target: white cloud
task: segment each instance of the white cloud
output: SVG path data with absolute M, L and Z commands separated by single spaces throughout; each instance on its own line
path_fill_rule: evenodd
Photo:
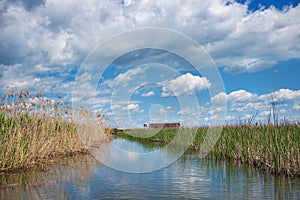
M 294 58 L 299 58 L 299 30 L 300 4 L 296 8 L 291 7 L 281 11 L 271 7 L 267 9 L 249 12 L 247 6 L 233 1 L 228 6 L 224 0 L 188 1 L 183 4 L 181 0 L 167 1 L 124 1 L 125 6 L 119 1 L 113 1 L 105 0 L 100 2 L 96 0 L 89 0 L 82 6 L 71 0 L 61 1 L 53 1 L 49 0 L 42 4 L 38 4 L 31 10 L 26 9 L 22 4 L 12 4 L 4 1 L 3 9 L 1 13 L 2 25 L 0 36 L 0 55 L 2 64 L 30 63 L 47 65 L 49 66 L 74 64 L 80 62 L 96 44 L 115 34 L 128 29 L 153 26 L 171 28 L 185 33 L 196 39 L 199 43 L 203 44 L 218 64 L 222 66 L 227 66 L 226 71 L 233 72 L 252 72 L 271 67 L 279 61 Z
M 233 116 L 236 116 L 236 121 L 238 116 L 242 115 L 242 119 L 247 119 L 247 117 L 252 116 L 256 113 L 259 115 L 258 119 L 265 120 L 270 114 L 272 101 L 274 101 L 276 106 L 276 112 L 282 116 L 289 115 L 293 112 L 290 108 L 296 109 L 300 109 L 300 107 L 297 103 L 300 97 L 300 90 L 280 89 L 270 93 L 258 95 L 244 90 L 233 91 L 228 94 L 222 93 L 218 94 L 211 98 L 212 100 L 217 102 L 224 99 L 224 94 L 227 104 L 227 112 Z M 208 112 L 208 114 L 215 114 L 213 110 Z
M 213 115 L 214 115 L 224 112 L 224 108 L 220 107 L 217 107 L 212 110 L 210 110 L 209 109 L 208 114 Z
M 211 120 L 207 117 L 205 117 L 204 116 L 203 121 L 207 122 Z
M 234 91 L 227 95 L 226 98 L 227 101 L 236 102 L 250 102 L 256 99 L 257 97 L 257 95 L 251 93 L 244 90 L 237 90 L 239 91 Z
M 164 109 L 167 110 L 172 110 L 172 107 L 170 106 L 168 106 Z
M 30 4 L 21 4 L 2 2 L 0 42 L 0 65 L 7 66 L 1 72 L 1 88 L 8 85 L 23 86 L 28 86 L 30 81 L 35 78 L 36 73 L 46 75 L 48 71 L 60 73 L 67 72 L 70 65 L 79 65 L 92 48 L 98 43 L 112 35 L 128 29 L 150 26 L 166 27 L 180 31 L 191 36 L 206 48 L 219 66 L 226 66 L 224 70 L 233 73 L 258 71 L 274 66 L 278 61 L 287 60 L 293 58 L 299 59 L 300 27 L 300 5 L 280 11 L 272 7 L 254 12 L 248 12 L 247 5 L 240 4 L 233 1 L 229 6 L 224 0 L 202 1 L 188 1 L 183 4 L 180 0 L 169 1 L 127 1 L 125 6 L 117 1 L 103 1 L 89 0 L 84 5 L 80 5 L 73 1 L 49 1 L 42 3 L 36 3 L 33 8 Z M 53 90 L 53 86 L 41 78 L 40 82 L 49 90 Z M 17 75 L 20 68 L 12 73 L 16 65 L 22 65 L 23 75 Z M 63 77 L 57 77 L 57 83 L 63 83 Z M 118 77 L 124 81 L 131 76 Z M 163 42 L 163 38 L 155 38 L 159 42 Z M 171 95 L 165 92 L 165 96 Z M 12 78 L 19 81 L 14 82 Z
M 286 113 L 287 110 L 285 109 L 280 109 L 279 112 L 283 114 Z
M 240 19 L 234 18 L 230 21 L 236 21 L 229 31 L 227 37 L 216 42 L 207 44 L 207 49 L 216 60 L 217 64 L 226 66 L 225 71 L 233 73 L 250 72 L 259 71 L 274 66 L 279 61 L 294 58 L 299 58 L 299 46 L 292 43 L 295 42 L 299 43 L 299 38 L 296 37 L 299 33 L 300 22 L 295 20 L 300 17 L 300 4 L 296 8 L 289 8 L 283 11 L 279 11 L 273 7 L 263 10 L 259 10 L 248 14 L 244 13 L 240 15 Z M 230 14 L 224 17 L 230 17 Z
M 211 101 L 215 104 L 219 104 L 225 101 L 226 95 L 226 93 L 224 92 L 220 92 L 222 93 L 219 93 L 216 95 L 212 97 L 211 96 Z
M 121 108 L 124 110 L 131 110 L 138 109 L 139 108 L 138 104 L 129 104 L 128 106 Z
M 284 102 L 294 100 L 292 101 L 299 100 L 300 98 L 300 90 L 299 90 L 281 89 L 279 90 L 268 94 L 262 95 L 259 97 L 263 100 L 268 100 L 273 99 L 275 102 L 284 103 Z
M 259 114 L 262 116 L 266 117 L 270 115 L 270 110 L 266 110 L 264 111 L 263 111 Z
M 227 5 L 225 0 L 187 1 L 183 3 L 179 0 L 167 1 L 154 0 L 150 1 L 143 0 L 139 1 L 129 0 L 123 4 L 119 1 L 104 0 L 100 2 L 96 0 L 88 0 L 83 5 L 70 0 L 63 1 L 50 0 L 41 2 L 12 3 L 8 1 L 1 2 L 0 11 L 1 25 L 0 40 L 0 87 L 5 88 L 7 86 L 31 89 L 37 91 L 70 94 L 76 70 L 73 66 L 78 66 L 96 45 L 115 34 L 135 28 L 150 27 L 163 27 L 177 30 L 190 36 L 205 47 L 218 66 L 224 66 L 224 70 L 231 73 L 254 72 L 269 68 L 281 61 L 292 59 L 300 59 L 300 20 L 300 5 L 282 10 L 278 10 L 273 7 L 253 12 L 249 12 L 246 4 L 241 4 L 234 1 Z M 214 101 L 222 101 L 224 95 L 229 104 L 229 110 L 240 112 L 254 109 L 265 112 L 271 98 L 280 103 L 293 102 L 300 98 L 299 90 L 282 89 L 265 95 L 259 95 L 243 90 L 236 91 L 216 97 Z M 211 85 L 205 77 L 201 77 L 185 74 L 165 83 L 161 95 L 162 97 L 186 94 L 206 89 Z M 126 85 L 126 83 L 133 83 L 138 79 L 142 72 L 137 69 L 120 74 L 115 80 L 107 81 L 105 87 L 100 87 L 102 93 L 109 97 L 115 84 Z M 144 56 L 143 61 L 153 58 L 157 63 L 166 58 L 163 54 L 149 56 Z M 88 84 L 82 84 L 82 93 L 93 91 L 93 87 Z M 164 42 L 165 38 L 155 38 L 154 42 L 159 44 Z M 300 103 L 294 103 L 293 108 L 297 110 Z M 89 78 L 86 73 L 84 77 L 88 82 Z M 123 45 L 131 45 L 129 44 L 119 44 L 121 50 Z M 126 65 L 135 66 L 129 61 Z M 106 54 L 111 55 L 109 47 Z M 165 63 L 174 63 L 172 60 Z M 130 84 L 130 89 L 134 89 Z M 124 86 L 120 89 L 128 88 Z
M 162 86 L 162 90 L 161 97 L 167 97 L 172 96 L 172 94 L 170 90 L 167 89 L 169 88 L 163 87 Z
M 138 68 L 131 69 L 125 72 L 126 73 L 120 73 L 115 79 L 114 77 L 114 82 L 117 84 L 127 85 L 128 83 L 129 82 L 136 79 L 136 77 L 140 75 L 140 73 L 143 73 L 143 70 L 142 69 L 138 67 Z
M 163 87 L 161 96 L 164 97 L 171 96 L 173 92 L 174 96 L 184 95 L 192 95 L 194 91 L 199 91 L 207 89 L 211 86 L 211 84 L 207 78 L 203 77 L 195 76 L 190 73 L 186 73 L 172 80 L 162 83 Z
M 245 114 L 240 118 L 243 120 L 248 120 L 252 118 L 254 116 L 250 114 Z
M 140 113 L 144 111 L 140 109 L 139 105 L 135 103 L 131 103 L 131 104 L 126 105 L 128 106 L 122 107 L 123 112 L 124 111 L 133 112 Z
M 143 97 L 147 97 L 154 96 L 156 94 L 152 91 L 147 92 L 142 94 Z
M 278 63 L 276 61 L 272 61 L 255 59 L 243 59 L 242 61 L 234 62 L 228 67 L 224 68 L 224 71 L 227 72 L 235 74 L 235 73 L 250 72 L 262 71 L 262 70 L 270 68 Z
M 298 110 L 300 110 L 300 105 L 296 103 L 295 104 L 294 102 L 293 109 Z
M 56 67 L 52 69 L 55 71 L 43 71 L 48 68 L 42 66 L 26 67 L 26 65 L 22 64 L 6 65 L 0 64 L 0 84 L 1 88 L 5 88 L 8 86 L 12 89 L 27 89 L 32 92 L 53 93 L 69 94 L 72 90 L 73 85 L 72 81 L 64 81 L 67 79 L 71 79 L 75 75 L 68 72 L 73 68 L 61 67 Z M 53 74 L 51 73 L 55 73 L 55 77 Z
M 192 107 L 187 106 L 182 108 L 181 109 L 179 112 L 177 112 L 178 117 L 179 115 L 182 121 L 182 125 L 185 126 L 198 126 L 200 118 L 199 120 L 200 115 L 199 110 L 196 109 L 198 108 L 194 108 Z

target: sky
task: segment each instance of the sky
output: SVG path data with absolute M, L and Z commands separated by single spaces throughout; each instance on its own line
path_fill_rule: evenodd
M 9 1 L 1 0 L 0 5 L 0 85 L 2 95 L 13 89 L 27 89 L 32 93 L 41 92 L 49 98 L 56 99 L 58 93 L 64 101 L 83 105 L 108 117 L 107 125 L 118 127 L 143 127 L 143 123 L 166 122 L 179 122 L 185 126 L 198 126 L 209 125 L 213 122 L 231 124 L 249 121 L 253 115 L 256 122 L 266 123 L 270 114 L 272 101 L 276 103 L 276 113 L 280 119 L 284 117 L 291 122 L 300 120 L 300 0 L 294 0 L 226 0 L 151 1 L 147 0 L 88 0 L 83 3 L 69 0 L 38 0 L 34 1 L 16 0 Z M 138 44 L 142 40 L 147 47 L 125 51 Z M 193 49 L 182 41 L 195 41 L 199 46 Z M 207 60 L 211 67 L 211 73 L 201 69 Z M 197 67 L 189 61 L 198 58 Z M 109 64 L 104 65 L 104 61 L 110 60 Z M 102 45 L 110 41 L 112 45 Z M 147 30 L 142 33 L 134 30 Z M 127 37 L 128 32 L 132 33 L 131 37 Z M 178 51 L 187 56 L 180 56 Z M 148 48 L 152 46 L 165 48 Z M 167 36 L 169 30 L 172 37 Z M 111 55 L 119 55 L 112 59 Z

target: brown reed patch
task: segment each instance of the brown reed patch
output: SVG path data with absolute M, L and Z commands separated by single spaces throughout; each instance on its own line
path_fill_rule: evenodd
M 23 91 L 11 91 L 1 97 L 0 108 L 0 161 L 0 171 L 8 171 L 24 169 L 35 167 L 43 168 L 44 167 L 58 158 L 78 154 L 89 154 L 85 141 L 78 132 L 77 128 L 81 127 L 80 133 L 87 131 L 86 134 L 90 137 L 106 139 L 108 135 L 102 122 L 99 114 L 97 118 L 98 122 L 91 126 L 84 124 L 78 125 L 74 120 L 74 113 L 80 113 L 82 120 L 86 117 L 96 116 L 93 112 L 85 110 L 83 107 L 78 109 L 73 108 L 67 104 L 62 102 L 62 97 L 57 101 L 47 98 L 43 94 L 39 93 L 33 96 L 29 94 L 29 90 Z M 95 130 L 86 129 L 93 127 Z

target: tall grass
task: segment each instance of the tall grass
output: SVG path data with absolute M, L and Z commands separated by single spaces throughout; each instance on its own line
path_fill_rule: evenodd
M 296 125 L 291 124 L 287 125 L 280 125 L 242 126 L 229 126 L 224 128 L 222 134 L 214 148 L 211 154 L 211 156 L 222 158 L 236 159 L 240 161 L 275 174 L 300 175 L 300 128 Z
M 72 114 L 75 110 L 60 100 L 54 101 L 45 97 L 39 93 L 35 95 L 30 95 L 28 91 L 12 91 L 1 97 L 0 122 L 0 171 L 7 171 L 30 168 L 34 166 L 42 167 L 60 157 L 82 153 L 86 154 L 88 151 L 82 141 L 78 136 L 76 128 L 77 126 L 72 119 Z M 87 112 L 82 108 L 75 112 Z
M 256 125 L 252 125 L 249 123 L 230 126 L 225 126 L 219 139 L 214 147 L 208 156 L 209 158 L 232 159 L 238 160 L 240 162 L 274 174 L 284 174 L 292 176 L 300 176 L 300 129 L 298 125 L 285 122 L 280 125 L 277 121 L 275 123 Z M 157 133 L 157 134 L 145 139 L 137 136 L 137 132 L 134 137 L 122 132 L 117 132 L 116 134 L 121 137 L 125 137 L 143 143 L 151 142 L 154 143 L 166 144 L 170 143 L 177 133 L 177 129 L 163 129 Z M 207 133 L 208 127 L 199 127 L 193 141 L 189 148 L 191 150 L 199 151 L 202 144 Z M 143 130 L 138 130 L 141 135 L 149 130 L 145 129 Z

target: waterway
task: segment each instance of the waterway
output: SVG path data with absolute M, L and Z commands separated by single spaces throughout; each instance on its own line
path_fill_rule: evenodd
M 103 164 L 93 157 L 88 155 L 62 159 L 44 171 L 31 171 L 0 175 L 0 199 L 113 199 L 224 199 L 300 199 L 300 178 L 271 175 L 231 161 L 223 161 L 211 159 L 200 159 L 196 153 L 189 152 L 184 154 L 174 162 L 168 166 L 161 169 L 145 173 L 128 173 L 113 169 Z M 116 138 L 111 141 L 111 145 L 118 145 L 122 148 L 137 148 L 139 152 L 146 152 L 158 150 L 132 141 Z

